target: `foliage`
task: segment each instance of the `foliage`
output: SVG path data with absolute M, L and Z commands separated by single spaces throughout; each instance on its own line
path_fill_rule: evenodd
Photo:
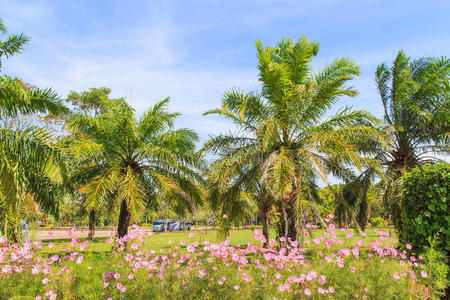
M 19 222 L 23 216 L 24 208 L 33 200 L 40 204 L 43 209 L 54 212 L 57 205 L 54 199 L 55 191 L 61 183 L 64 175 L 60 159 L 60 154 L 51 135 L 45 129 L 30 125 L 24 127 L 14 123 L 7 127 L 0 127 L 0 221 L 5 235 L 14 240 L 20 239 L 19 228 Z M 56 116 L 67 111 L 56 94 L 50 89 L 42 90 L 29 85 L 16 78 L 12 78 L 3 74 L 0 78 L 0 121 L 5 125 L 4 118 L 14 118 L 21 114 L 33 114 L 50 112 Z M 23 35 L 12 35 L 4 42 L 0 42 L 0 57 L 3 55 L 7 57 L 21 52 L 23 46 L 29 39 Z M 0 19 L 0 31 L 7 32 Z
M 103 87 L 98 88 L 90 88 L 89 91 L 84 91 L 79 93 L 74 91 L 70 92 L 67 98 L 67 102 L 75 106 L 76 110 L 95 116 L 96 116 L 103 112 L 107 112 L 112 102 L 118 104 L 125 99 L 121 98 L 115 99 L 110 99 L 109 96 L 111 92 L 110 88 Z
M 450 75 L 450 60 L 445 57 L 425 57 L 413 60 L 402 51 L 399 52 L 390 68 L 385 64 L 379 65 L 375 74 L 376 84 L 385 110 L 384 119 L 393 132 L 393 139 L 387 151 L 381 149 L 377 157 L 382 164 L 387 168 L 386 174 L 388 178 L 384 200 L 386 208 L 390 213 L 393 223 L 398 231 L 402 231 L 401 214 L 402 207 L 400 203 L 402 186 L 399 178 L 414 167 L 436 161 L 436 154 L 449 154 L 450 136 L 450 99 L 450 87 L 449 83 Z
M 0 40 L 0 72 L 2 67 L 2 60 L 1 62 L 2 57 L 8 58 L 14 55 L 21 53 L 25 45 L 30 39 L 29 37 L 23 34 L 9 34 L 5 41 Z M 0 19 L 0 34 L 6 34 L 8 33 L 5 25 L 4 24 L 2 19 Z
M 424 253 L 425 271 L 428 276 L 424 279 L 432 290 L 432 294 L 443 296 L 448 292 L 449 283 L 449 273 L 448 256 L 444 253 L 439 251 L 440 246 L 439 235 L 435 234 L 434 236 L 428 238 L 429 246 L 426 247 Z
M 370 218 L 370 223 L 373 228 L 377 228 L 382 229 L 387 227 L 388 226 L 388 222 L 382 218 L 380 217 Z
M 450 179 L 450 164 L 443 162 L 442 163 L 415 168 L 409 172 L 403 177 L 404 187 L 404 193 L 401 200 L 402 206 L 402 216 L 403 226 L 400 237 L 404 244 L 409 243 L 414 245 L 414 251 L 421 253 L 428 244 L 428 239 L 438 233 L 443 244 L 436 246 L 436 250 L 446 253 L 450 253 L 450 209 L 448 204 Z
M 275 200 L 283 221 L 279 234 L 295 239 L 305 223 L 303 209 L 307 202 L 314 204 L 317 193 L 316 178 L 325 178 L 330 173 L 342 179 L 351 179 L 355 177 L 350 166 L 355 164 L 358 168 L 367 167 L 375 167 L 372 160 L 362 156 L 372 152 L 372 144 L 383 143 L 384 136 L 378 129 L 378 121 L 367 112 L 350 110 L 346 108 L 327 118 L 324 115 L 344 96 L 354 97 L 358 93 L 347 83 L 359 75 L 359 67 L 348 58 L 340 58 L 325 66 L 323 70 L 313 73 L 311 64 L 319 49 L 318 43 L 309 41 L 303 37 L 296 42 L 289 39 L 283 39 L 274 47 L 263 47 L 260 41 L 256 41 L 259 77 L 262 87 L 261 92 L 245 92 L 235 89 L 225 93 L 221 108 L 209 111 L 205 114 L 218 114 L 234 122 L 239 127 L 239 133 L 212 137 L 203 147 L 203 151 L 218 154 L 219 158 L 211 164 L 209 178 L 218 191 L 214 192 L 212 197 L 228 203 L 232 208 L 232 199 L 240 200 L 240 190 L 247 190 L 260 183 Z
M 186 210 L 190 210 L 202 201 L 202 192 L 198 184 L 199 177 L 194 170 L 198 160 L 195 151 L 195 143 L 198 139 L 197 135 L 191 130 L 183 128 L 173 129 L 175 119 L 180 114 L 167 112 L 168 99 L 162 101 L 149 108 L 140 119 L 136 119 L 133 109 L 123 99 L 110 103 L 107 111 L 96 118 L 85 113 L 75 114 L 68 124 L 71 133 L 81 137 L 70 144 L 70 155 L 81 162 L 74 176 L 85 179 L 85 183 L 80 190 L 86 197 L 85 207 L 96 209 L 106 204 L 116 207 L 120 207 L 119 224 L 118 231 L 120 236 L 125 236 L 131 218 L 138 221 L 138 216 L 146 206 L 155 206 L 158 200 L 170 201 L 174 209 L 181 214 Z

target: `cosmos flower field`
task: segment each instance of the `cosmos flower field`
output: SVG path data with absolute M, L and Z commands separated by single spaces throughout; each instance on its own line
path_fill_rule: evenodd
M 0 299 L 23 296 L 15 299 L 233 299 L 355 299 L 425 299 L 430 295 L 429 278 L 423 257 L 408 252 L 409 245 L 402 251 L 397 249 L 397 241 L 384 231 L 376 230 L 378 238 L 369 240 L 363 232 L 357 242 L 349 244 L 346 240 L 352 238 L 354 234 L 351 230 L 336 228 L 330 215 L 327 220 L 328 228 L 319 230 L 315 225 L 309 225 L 302 241 L 291 241 L 283 239 L 266 241 L 260 231 L 256 230 L 252 239 L 243 245 L 231 245 L 229 238 L 221 242 L 207 241 L 202 234 L 191 232 L 188 239 L 175 243 L 171 243 L 169 248 L 149 250 L 144 246 L 152 243 L 152 233 L 136 226 L 132 227 L 128 236 L 121 239 L 115 237 L 112 231 L 107 241 L 111 246 L 111 251 L 100 253 L 90 250 L 90 243 L 75 236 L 74 229 L 67 233 L 71 239 L 71 243 L 56 254 L 46 254 L 45 248 L 54 247 L 55 243 L 26 242 L 22 245 L 8 243 L 6 239 L 0 240 Z M 339 231 L 346 231 L 342 239 L 338 238 Z

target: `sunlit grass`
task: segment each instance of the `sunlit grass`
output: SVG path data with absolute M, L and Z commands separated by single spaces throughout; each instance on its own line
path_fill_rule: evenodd
M 168 249 L 174 245 L 180 245 L 181 249 L 186 246 L 179 243 L 182 241 L 190 241 L 189 234 L 194 232 L 195 236 L 194 240 L 201 242 L 206 240 L 212 242 L 218 242 L 222 240 L 219 238 L 216 230 L 209 230 L 205 231 L 191 231 L 179 232 L 155 233 L 147 240 L 144 248 L 148 250 L 153 250 Z M 243 246 L 252 241 L 254 245 L 253 234 L 255 230 L 245 229 L 230 230 L 230 245 L 235 246 L 239 245 Z M 42 254 L 52 254 L 60 252 L 65 247 L 70 248 L 70 236 L 69 238 L 61 240 L 43 241 L 44 246 L 42 250 Z M 106 242 L 106 237 L 100 237 L 91 242 L 87 251 L 97 253 L 103 253 L 110 252 L 114 246 Z M 337 229 L 338 238 L 344 241 L 343 247 L 348 247 L 352 246 L 362 238 L 353 229 L 349 229 L 344 232 Z M 369 243 L 379 237 L 374 228 L 366 228 L 367 237 L 364 239 L 366 242 L 362 249 L 366 248 Z M 324 230 L 315 230 L 313 238 L 320 238 L 323 234 Z M 269 239 L 276 239 L 276 234 L 275 229 L 269 230 Z M 49 241 L 55 245 L 52 249 L 47 247 Z M 352 233 L 355 235 L 347 239 L 346 234 Z M 384 242 L 393 244 L 390 237 Z M 258 226 L 256 229 L 260 229 Z

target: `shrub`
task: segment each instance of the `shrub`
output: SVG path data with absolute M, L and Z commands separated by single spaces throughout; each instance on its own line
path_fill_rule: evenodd
M 403 244 L 409 243 L 413 245 L 414 251 L 421 253 L 429 244 L 428 240 L 439 233 L 442 243 L 437 247 L 437 251 L 441 251 L 448 254 L 450 251 L 450 216 L 447 202 L 448 194 L 448 188 L 450 181 L 450 165 L 446 162 L 422 167 L 418 167 L 412 170 L 403 177 L 404 191 L 402 198 L 402 218 L 403 224 L 400 237 Z
M 376 218 L 371 218 L 370 221 L 371 226 L 375 228 L 381 228 L 379 229 L 386 228 L 388 224 L 388 222 L 387 221 L 380 217 L 374 217 Z

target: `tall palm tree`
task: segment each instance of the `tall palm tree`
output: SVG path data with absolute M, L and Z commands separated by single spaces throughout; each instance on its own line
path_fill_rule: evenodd
M 52 136 L 47 130 L 30 125 L 24 128 L 16 123 L 6 122 L 7 119 L 18 119 L 22 116 L 49 113 L 56 115 L 64 114 L 67 109 L 52 89 L 41 89 L 31 86 L 16 78 L 12 78 L 4 74 L 0 78 L 0 211 L 0 222 L 7 236 L 13 240 L 18 240 L 20 236 L 18 231 L 21 211 L 24 202 L 31 197 L 46 211 L 55 212 L 57 205 L 55 195 L 62 181 L 63 171 L 60 158 L 60 153 Z M 8 58 L 21 52 L 25 44 L 29 41 L 28 37 L 22 34 L 18 35 L 8 35 L 7 41 L 0 41 L 0 71 L 2 56 Z M 6 34 L 7 32 L 2 20 L 0 20 L 0 33 Z
M 60 153 L 52 136 L 47 130 L 34 126 L 23 129 L 13 125 L 12 127 L 0 127 L 0 212 L 0 217 L 3 224 L 3 229 L 7 236 L 13 240 L 19 239 L 18 229 L 21 205 L 28 195 L 32 195 L 37 203 L 46 211 L 55 213 L 57 204 L 54 198 L 58 187 L 62 182 L 63 170 L 60 158 Z M 22 114 L 30 115 L 40 113 L 50 112 L 56 115 L 67 111 L 56 94 L 50 89 L 43 90 L 30 87 L 18 79 L 14 79 L 5 75 L 0 77 L 0 120 L 7 118 L 15 118 Z
M 159 197 L 163 197 L 165 201 L 171 201 L 172 206 L 181 213 L 186 210 L 190 210 L 202 201 L 202 191 L 197 183 L 200 178 L 195 171 L 197 160 L 195 149 L 195 143 L 198 139 L 197 135 L 190 129 L 174 129 L 174 120 L 180 114 L 167 112 L 168 98 L 147 109 L 140 119 L 136 119 L 132 108 L 123 101 L 112 104 L 107 113 L 102 114 L 97 118 L 84 114 L 77 114 L 69 123 L 70 130 L 77 131 L 86 138 L 79 139 L 78 144 L 71 145 L 73 153 L 83 162 L 78 168 L 81 173 L 88 174 L 89 181 L 82 190 L 85 194 L 87 208 L 98 207 L 104 203 L 111 203 L 115 205 L 120 205 L 118 232 L 119 237 L 126 236 L 131 217 L 136 221 L 138 215 L 148 203 L 156 201 Z
M 445 57 L 436 58 L 428 57 L 412 60 L 403 51 L 399 51 L 391 68 L 384 64 L 379 65 L 375 74 L 376 83 L 384 108 L 385 114 L 384 119 L 392 128 L 394 137 L 388 151 L 379 153 L 378 158 L 387 168 L 389 179 L 385 194 L 385 199 L 393 218 L 393 222 L 397 229 L 401 230 L 401 211 L 399 201 L 401 186 L 398 179 L 412 168 L 418 165 L 436 161 L 439 154 L 448 155 L 450 138 L 450 86 L 449 82 L 450 74 L 450 60 Z
M 0 70 L 1 72 L 2 64 L 1 60 L 4 55 L 7 59 L 8 58 L 16 54 L 20 54 L 24 47 L 24 46 L 30 39 L 29 37 L 23 34 L 10 34 L 5 41 L 0 40 Z M 4 24 L 2 19 L 0 19 L 0 33 L 7 34 L 7 30 Z
M 328 172 L 343 179 L 355 177 L 350 165 L 355 165 L 359 168 L 372 165 L 374 161 L 362 155 L 371 153 L 373 143 L 383 139 L 377 127 L 377 120 L 365 111 L 352 111 L 348 108 L 339 111 L 334 115 L 324 118 L 329 109 L 343 96 L 354 97 L 358 92 L 345 84 L 359 74 L 359 67 L 348 58 L 337 59 L 316 74 L 312 72 L 311 61 L 318 53 L 319 45 L 302 37 L 295 43 L 289 39 L 283 39 L 274 47 L 263 47 L 260 41 L 256 42 L 258 57 L 259 80 L 262 87 L 261 92 L 245 93 L 236 89 L 225 93 L 221 108 L 207 112 L 221 115 L 236 123 L 240 131 L 236 134 L 213 136 L 204 146 L 202 150 L 218 154 L 219 158 L 212 164 L 210 177 L 218 186 L 217 196 L 223 195 L 223 201 L 228 201 L 248 184 L 259 181 L 276 200 L 283 220 L 279 235 L 295 239 L 297 234 L 305 225 L 302 211 L 305 207 L 305 201 L 311 200 L 314 181 L 319 177 L 326 179 Z

